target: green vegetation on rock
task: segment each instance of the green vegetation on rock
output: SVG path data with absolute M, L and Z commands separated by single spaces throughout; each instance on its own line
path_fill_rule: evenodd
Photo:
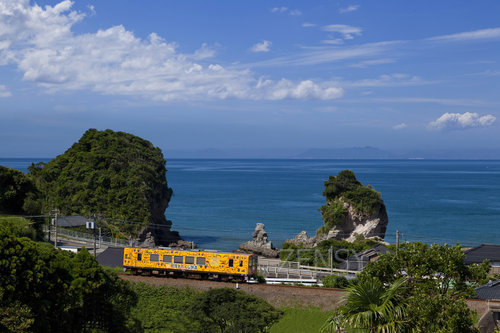
M 87 216 L 94 214 L 110 219 L 139 222 L 134 224 L 116 224 L 124 234 L 134 236 L 147 224 L 157 219 L 164 220 L 163 214 L 172 194 L 172 190 L 167 186 L 165 161 L 161 150 L 145 140 L 131 134 L 109 130 L 101 131 L 90 129 L 63 154 L 58 156 L 46 164 L 33 164 L 29 169 L 36 185 L 46 198 L 43 208 L 45 212 L 56 207 L 65 215 L 77 214 Z
M 379 206 L 383 204 L 380 193 L 367 186 L 363 186 L 356 178 L 355 174 L 350 170 L 343 170 L 336 176 L 330 176 L 328 180 L 324 182 L 325 188 L 323 194 L 327 203 L 320 208 L 325 226 L 320 227 L 317 232 L 319 234 L 326 233 L 336 225 L 341 224 L 344 220 L 347 210 L 344 206 L 344 202 L 350 203 L 356 211 L 365 214 L 373 214 Z

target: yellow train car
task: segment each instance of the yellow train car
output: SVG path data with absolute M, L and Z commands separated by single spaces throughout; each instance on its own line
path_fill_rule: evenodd
M 192 249 L 194 250 L 186 250 L 166 248 L 145 248 L 127 247 L 124 249 L 123 264 L 124 268 L 129 269 L 134 274 L 142 273 L 144 272 L 153 274 L 178 276 L 183 275 L 191 277 L 205 278 L 209 277 L 222 280 L 228 280 L 232 279 L 245 280 L 256 276 L 257 272 L 258 258 L 255 254 L 232 253 Z

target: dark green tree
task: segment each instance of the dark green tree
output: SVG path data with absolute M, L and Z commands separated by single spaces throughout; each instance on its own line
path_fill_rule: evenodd
M 406 285 L 406 281 L 403 277 L 395 281 L 390 286 L 385 287 L 378 279 L 374 278 L 372 279 L 366 279 L 348 289 L 348 293 L 345 304 L 335 309 L 333 316 L 329 318 L 323 327 L 321 332 L 362 332 L 373 333 L 377 332 L 390 333 L 397 333 L 406 331 L 408 323 L 406 322 L 407 301 L 403 296 Z
M 18 235 L 26 233 L 23 226 L 7 227 L 2 223 L 0 231 L 0 331 L 51 332 L 80 332 L 90 328 L 108 331 L 127 332 L 128 313 L 135 300 L 134 295 L 124 281 L 119 281 L 113 274 L 102 269 L 90 254 L 85 250 L 76 255 L 70 252 L 56 249 L 48 243 L 38 243 L 26 237 L 22 237 Z
M 478 330 L 472 326 L 475 320 L 474 313 L 466 307 L 465 299 L 474 295 L 474 287 L 485 280 L 489 269 L 488 263 L 466 265 L 464 261 L 465 254 L 459 245 L 453 246 L 433 244 L 429 245 L 419 242 L 404 244 L 397 252 L 384 254 L 378 260 L 369 263 L 363 272 L 358 275 L 358 279 L 362 280 L 377 278 L 384 284 L 390 284 L 402 277 L 407 278 L 409 287 L 403 296 L 408 300 L 408 321 L 415 332 L 474 332 Z
M 282 312 L 277 310 L 265 301 L 257 297 L 245 293 L 239 290 L 227 288 L 221 288 L 219 289 L 212 289 L 195 297 L 193 305 L 193 316 L 202 322 L 202 326 L 205 332 L 240 332 L 245 333 L 262 332 L 266 332 L 271 325 L 281 317 Z
M 41 202 L 39 198 L 39 194 L 30 178 L 21 171 L 0 166 L 0 214 L 36 214 L 40 212 L 41 208 Z

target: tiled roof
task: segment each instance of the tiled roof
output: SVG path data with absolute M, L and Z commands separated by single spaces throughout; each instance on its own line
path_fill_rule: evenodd
M 476 263 L 480 263 L 487 259 L 494 262 L 500 262 L 500 245 L 484 244 L 468 250 L 464 253 L 466 254 L 465 259 L 466 264 Z
M 496 300 L 500 300 L 500 279 L 495 281 L 491 281 L 486 284 L 476 288 L 476 295 L 473 297 L 479 299 Z

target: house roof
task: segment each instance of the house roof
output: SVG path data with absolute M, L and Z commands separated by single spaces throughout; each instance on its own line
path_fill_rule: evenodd
M 487 259 L 493 262 L 500 262 L 500 245 L 486 244 L 481 245 L 465 251 L 465 262 L 468 264 L 476 263 L 480 263 Z
M 473 298 L 479 299 L 496 300 L 500 300 L 500 279 L 495 281 L 490 281 L 486 284 L 476 288 L 476 294 Z
M 122 267 L 123 265 L 123 258 L 124 248 L 122 248 L 108 247 L 107 249 L 100 254 L 97 255 L 96 259 L 98 263 L 104 266 L 115 267 Z
M 57 222 L 58 226 L 67 227 L 71 227 L 82 226 L 86 225 L 86 222 L 91 220 L 87 218 L 82 216 L 76 215 L 73 216 L 62 216 L 58 217 Z
M 392 251 L 382 244 L 377 244 L 369 249 L 359 253 L 356 253 L 355 255 L 348 257 L 346 261 L 340 263 L 339 267 L 342 269 L 346 269 L 359 270 L 363 269 L 373 257 L 388 253 L 392 253 Z

